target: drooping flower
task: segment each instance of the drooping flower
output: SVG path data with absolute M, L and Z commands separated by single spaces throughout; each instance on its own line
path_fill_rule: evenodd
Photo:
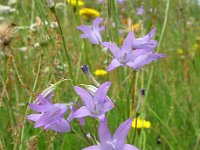
M 65 115 L 68 109 L 68 106 L 65 104 L 56 103 L 58 104 L 52 104 L 50 101 L 53 95 L 47 91 L 49 91 L 48 89 L 45 93 L 44 91 L 43 94 L 39 95 L 34 103 L 29 104 L 29 107 L 36 112 L 36 114 L 32 114 L 28 116 L 27 115 L 27 119 L 34 121 L 35 121 L 35 125 L 34 126 L 35 128 L 42 127 L 45 129 L 47 129 L 62 133 L 64 132 L 68 132 L 70 131 L 70 127 L 69 123 L 65 118 L 64 120 L 64 115 Z
M 95 18 L 100 16 L 100 12 L 94 9 L 90 8 L 82 8 L 79 10 L 79 14 L 83 17 L 90 18 Z
M 72 7 L 76 7 L 78 4 L 79 7 L 84 5 L 85 3 L 81 0 L 67 0 L 67 1 Z
M 97 76 L 103 76 L 107 74 L 107 71 L 100 69 L 102 70 L 97 70 L 93 73 Z
M 95 118 L 99 117 L 97 118 L 104 116 L 107 111 L 111 110 L 114 106 L 113 102 L 109 99 L 107 97 L 107 93 L 111 84 L 110 82 L 106 82 L 101 85 L 100 85 L 93 95 L 89 92 L 81 87 L 75 86 L 74 89 L 79 96 L 81 97 L 83 104 L 83 106 L 73 113 L 73 114 L 72 118 L 80 118 L 88 116 L 90 116 Z
M 150 121 L 143 120 L 139 118 L 135 119 L 134 119 L 132 123 L 132 127 L 135 128 L 139 129 L 144 128 L 151 128 L 151 124 Z
M 99 136 L 100 144 L 88 147 L 83 149 L 84 150 L 137 150 L 139 149 L 134 146 L 129 144 L 125 144 L 127 135 L 128 135 L 129 131 L 131 127 L 132 122 L 132 118 L 127 120 L 119 126 L 117 130 L 115 132 L 113 136 L 111 135 L 109 130 L 107 124 L 106 118 L 105 118 L 101 120 L 99 125 L 98 132 Z
M 119 48 L 116 44 L 109 42 L 102 42 L 102 45 L 106 47 L 110 50 L 114 57 L 107 69 L 107 71 L 110 71 L 118 67 L 123 66 L 128 66 L 135 70 L 139 70 L 140 69 L 145 65 L 150 63 L 154 60 L 158 60 L 158 59 L 166 56 L 163 54 L 159 54 L 154 52 L 153 49 L 157 43 L 155 40 L 151 40 L 154 34 L 154 28 L 151 32 L 142 38 L 134 39 L 134 34 L 133 32 L 129 32 L 123 43 L 121 48 Z
M 138 8 L 137 9 L 137 14 L 138 16 L 142 16 L 144 12 L 144 7 L 142 6 Z
M 84 38 L 87 38 L 91 43 L 96 44 L 100 44 L 102 42 L 101 31 L 105 30 L 104 29 L 104 26 L 99 26 L 103 19 L 99 17 L 97 18 L 94 20 L 93 19 L 93 23 L 92 26 L 81 25 L 76 28 L 80 30 L 84 33 L 80 35 L 82 36 L 80 37 Z

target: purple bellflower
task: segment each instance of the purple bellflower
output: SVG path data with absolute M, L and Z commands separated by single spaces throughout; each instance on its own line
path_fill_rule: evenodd
M 73 102 L 70 102 L 70 106 L 71 112 L 69 115 L 67 120 L 70 122 L 73 120 L 73 113 L 79 109 L 75 106 L 78 106 L 79 108 L 80 104 L 80 103 L 76 101 Z M 80 125 L 84 126 L 85 124 L 85 119 L 83 116 L 82 118 L 78 118 L 78 120 L 80 124 Z
M 101 31 L 105 30 L 104 29 L 104 26 L 99 26 L 100 24 L 103 20 L 102 18 L 98 17 L 94 20 L 93 19 L 93 23 L 92 26 L 81 25 L 76 28 L 80 30 L 84 33 L 82 34 L 81 35 L 82 38 L 87 38 L 91 43 L 99 45 L 97 44 L 100 44 L 102 42 Z
M 134 39 L 134 34 L 133 32 L 129 32 L 123 43 L 121 48 L 120 48 L 116 45 L 114 43 L 108 42 L 102 42 L 102 45 L 106 47 L 110 50 L 114 57 L 107 69 L 107 71 L 110 71 L 118 67 L 123 66 L 128 66 L 135 70 L 139 70 L 140 69 L 145 65 L 150 63 L 154 60 L 158 60 L 160 58 L 165 57 L 165 55 L 156 53 L 153 50 L 153 48 L 157 46 L 157 42 L 156 41 L 151 39 L 153 36 L 155 32 L 155 29 L 153 29 L 150 33 L 146 35 L 142 38 Z
M 80 87 L 76 86 L 75 85 L 74 89 L 79 96 L 81 97 L 83 104 L 83 106 L 73 113 L 73 114 L 72 118 L 80 118 L 84 117 L 89 116 L 96 118 L 99 118 L 105 115 L 106 112 L 110 110 L 114 107 L 114 105 L 112 101 L 107 99 L 107 93 L 111 84 L 110 82 L 106 82 L 101 85 L 100 85 L 94 94 L 93 96 L 90 92 Z
M 132 122 L 132 118 L 127 120 L 119 126 L 117 130 L 115 132 L 113 136 L 111 136 L 110 132 L 107 125 L 106 116 L 105 118 L 101 120 L 99 125 L 98 132 L 99 136 L 100 144 L 88 147 L 83 149 L 84 150 L 140 150 L 134 146 L 133 146 L 129 144 L 125 144 L 127 135 L 128 135 L 129 131 L 131 127 Z
M 56 103 L 58 104 L 52 104 L 50 101 L 52 97 L 52 94 L 49 95 L 51 96 L 45 97 L 43 95 L 39 95 L 35 102 L 30 104 L 29 105 L 30 108 L 36 112 L 38 113 L 36 114 L 32 114 L 28 116 L 27 115 L 27 119 L 34 121 L 35 121 L 35 123 L 34 127 L 36 128 L 40 127 L 44 127 L 44 129 L 47 129 L 62 133 L 65 132 L 69 132 L 70 130 L 70 126 L 69 122 L 65 119 L 64 120 L 64 115 L 65 115 L 68 109 L 68 106 L 65 104 Z
M 144 7 L 142 6 L 138 8 L 137 9 L 137 14 L 138 16 L 142 16 L 144 12 Z
M 137 40 L 134 36 L 134 34 L 133 34 L 132 49 L 151 49 L 153 50 L 156 46 L 157 48 L 157 43 L 158 45 L 157 41 L 152 39 L 154 37 L 156 30 L 154 27 L 148 34 L 141 38 L 137 38 Z

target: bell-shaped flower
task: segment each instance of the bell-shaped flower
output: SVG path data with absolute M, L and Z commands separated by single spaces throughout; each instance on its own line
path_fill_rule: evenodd
M 109 42 L 102 42 L 102 44 L 103 46 L 108 48 L 112 54 L 113 54 L 114 58 L 111 62 L 109 66 L 107 67 L 107 71 L 110 71 L 118 67 L 123 66 L 128 66 L 135 70 L 139 70 L 140 69 L 145 65 L 150 63 L 154 60 L 158 60 L 160 58 L 165 57 L 165 55 L 156 53 L 151 49 L 154 48 L 155 41 L 150 39 L 154 33 L 152 32 L 148 35 L 147 35 L 142 38 L 136 39 L 134 41 L 134 33 L 132 32 L 130 32 L 125 39 L 123 43 L 121 48 L 119 48 L 116 44 Z
M 143 37 L 139 38 L 135 38 L 133 34 L 132 49 L 149 49 L 153 50 L 156 46 L 157 48 L 157 43 L 158 45 L 157 41 L 152 39 L 154 37 L 156 30 L 154 27 L 148 34 Z
M 128 135 L 129 131 L 131 127 L 132 122 L 132 118 L 127 120 L 119 126 L 117 130 L 115 132 L 113 136 L 111 135 L 107 125 L 106 116 L 105 118 L 101 120 L 99 125 L 98 132 L 99 136 L 100 144 L 88 147 L 83 149 L 84 150 L 140 150 L 134 146 L 129 144 L 125 144 L 127 135 Z
M 37 112 L 36 114 L 32 114 L 28 116 L 27 115 L 27 119 L 34 121 L 35 121 L 35 125 L 34 126 L 35 128 L 42 127 L 45 129 L 54 130 L 52 131 L 61 132 L 69 132 L 70 130 L 70 126 L 69 122 L 65 119 L 64 118 L 65 114 L 67 113 L 68 107 L 66 104 L 59 104 L 61 103 L 53 104 L 49 101 L 52 97 L 53 96 L 45 98 L 43 95 L 39 95 L 35 102 L 30 104 L 29 105 L 30 108 L 36 112 Z
M 93 20 L 93 22 L 92 26 L 81 25 L 76 28 L 80 30 L 84 33 L 80 35 L 82 36 L 80 37 L 88 39 L 91 43 L 99 45 L 97 44 L 100 44 L 102 42 L 101 31 L 105 30 L 104 29 L 104 26 L 99 26 L 103 19 L 99 17 L 97 17 L 97 18 Z
M 107 99 L 107 93 L 111 84 L 110 82 L 106 82 L 101 85 L 100 85 L 93 95 L 91 93 L 84 89 L 80 87 L 76 86 L 74 88 L 77 94 L 81 97 L 83 104 L 83 106 L 73 113 L 72 118 L 80 118 L 84 117 L 89 116 L 96 118 L 99 117 L 97 118 L 104 116 L 107 111 L 111 110 L 114 106 L 113 102 L 112 101 Z

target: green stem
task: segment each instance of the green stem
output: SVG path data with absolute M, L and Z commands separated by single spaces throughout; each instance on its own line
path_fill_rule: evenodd
M 166 27 L 168 16 L 169 12 L 170 0 L 167 0 L 166 8 L 165 13 L 165 17 L 162 29 L 160 39 L 159 37 L 159 42 L 156 52 L 159 52 L 161 43 L 163 38 Z M 152 66 L 149 79 L 147 86 L 146 93 L 144 100 L 144 102 L 145 102 L 148 95 L 149 90 L 153 74 L 154 67 Z
M 137 82 L 136 81 L 136 71 L 133 72 L 132 81 L 132 91 L 131 89 L 132 95 L 130 109 L 130 113 L 129 117 L 133 117 L 134 113 L 135 100 L 135 96 L 136 86 L 135 86 Z
M 62 40 L 64 47 L 65 52 L 67 59 L 69 67 L 69 73 L 73 81 L 73 82 L 75 85 L 74 81 L 75 82 L 74 78 L 73 73 L 71 62 L 68 52 L 67 48 L 64 34 L 59 20 L 58 16 L 56 12 L 55 7 L 54 7 L 51 9 L 55 17 L 57 22 L 58 22 L 59 31 L 61 31 L 59 33 L 62 39 Z

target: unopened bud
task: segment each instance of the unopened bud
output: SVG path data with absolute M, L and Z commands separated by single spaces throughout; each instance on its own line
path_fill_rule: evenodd
M 81 66 L 82 71 L 87 74 L 88 73 L 90 72 L 89 66 L 88 65 L 85 65 Z
M 141 96 L 144 96 L 145 95 L 145 91 L 146 90 L 142 89 L 140 91 Z

